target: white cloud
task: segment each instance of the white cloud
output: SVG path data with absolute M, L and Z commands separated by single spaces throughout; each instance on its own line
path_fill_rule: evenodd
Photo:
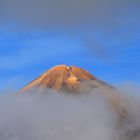
M 1 95 L 0 102 L 0 115 L 1 113 L 0 122 L 0 139 L 3 140 L 47 140 L 59 140 L 57 139 L 66 140 L 89 140 L 93 139 L 100 140 L 129 140 L 127 139 L 134 140 L 139 139 L 139 129 L 140 125 L 139 116 L 139 101 L 133 98 L 129 98 L 127 95 L 124 101 L 131 103 L 128 107 L 129 109 L 129 114 L 128 118 L 122 119 L 118 118 L 117 114 L 113 112 L 110 107 L 111 104 L 101 95 L 106 93 L 94 90 L 89 94 L 81 94 L 77 96 L 75 95 L 60 93 L 59 94 L 51 91 L 42 90 L 30 93 L 18 95 Z

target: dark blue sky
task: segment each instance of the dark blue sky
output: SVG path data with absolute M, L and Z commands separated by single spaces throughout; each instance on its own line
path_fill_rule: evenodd
M 43 72 L 55 65 L 61 64 L 74 65 L 84 68 L 99 78 L 112 84 L 116 84 L 128 81 L 140 83 L 140 35 L 139 2 L 135 0 L 134 2 L 126 1 L 118 1 L 112 0 L 111 2 L 108 0 L 105 5 L 103 0 L 99 3 L 95 0 L 91 4 L 89 0 L 80 2 L 79 0 L 75 0 L 78 4 L 75 9 L 71 9 L 72 5 L 68 5 L 61 0 L 61 4 L 58 5 L 50 2 L 50 7 L 55 7 L 54 11 L 47 11 L 45 6 L 41 8 L 45 3 L 35 0 L 33 5 L 32 1 L 29 3 L 17 2 L 17 0 L 13 0 L 12 6 L 5 0 L 3 3 L 3 13 L 0 17 L 0 84 L 0 90 L 15 88 L 18 89 L 35 78 Z M 98 10 L 100 6 L 103 10 Z M 83 12 L 83 7 L 86 10 Z M 74 10 L 74 13 L 71 12 Z M 50 14 L 46 13 L 50 12 Z

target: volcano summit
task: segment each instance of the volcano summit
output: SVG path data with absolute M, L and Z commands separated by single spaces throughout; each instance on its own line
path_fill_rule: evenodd
M 52 68 L 46 72 L 44 73 L 36 79 L 30 83 L 21 90 L 25 91 L 28 90 L 34 87 L 46 87 L 57 91 L 61 91 L 62 90 L 68 92 L 78 92 L 85 89 L 82 88 L 84 85 L 100 89 L 108 88 L 112 88 L 112 87 L 104 82 L 99 80 L 94 76 L 89 73 L 85 70 L 84 69 L 73 66 L 59 65 Z

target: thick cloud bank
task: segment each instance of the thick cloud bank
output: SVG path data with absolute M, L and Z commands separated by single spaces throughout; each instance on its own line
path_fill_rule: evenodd
M 41 94 L 24 94 L 16 95 L 18 94 L 3 96 L 0 97 L 0 140 L 89 140 L 93 139 L 98 140 L 136 140 L 140 138 L 139 135 L 140 120 L 139 119 L 140 113 L 138 113 L 139 105 L 134 100 L 130 102 L 129 113 L 130 114 L 128 118 L 124 119 L 119 118 L 110 108 L 110 106 L 104 97 L 99 95 L 101 95 L 99 91 L 93 91 L 89 94 L 74 95 L 72 94 L 54 93 L 51 91 L 46 91 L 44 96 L 44 89 Z M 127 96 L 127 102 L 130 100 Z

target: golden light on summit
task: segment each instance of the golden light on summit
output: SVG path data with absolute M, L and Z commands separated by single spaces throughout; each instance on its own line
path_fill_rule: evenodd
M 71 91 L 75 90 L 75 86 L 77 89 L 77 85 L 81 86 L 80 85 L 82 82 L 87 81 L 96 80 L 96 78 L 92 75 L 86 71 L 80 68 L 73 66 L 59 65 L 50 69 L 46 72 L 44 73 L 36 79 L 23 88 L 22 91 L 25 91 L 30 89 L 34 87 L 41 87 L 41 86 L 52 89 L 59 91 L 60 90 L 65 89 L 69 91 Z
M 78 84 L 79 82 L 78 78 L 72 74 L 71 75 L 68 79 L 66 79 L 65 83 L 68 84 L 72 84 L 70 85 L 74 84 Z

